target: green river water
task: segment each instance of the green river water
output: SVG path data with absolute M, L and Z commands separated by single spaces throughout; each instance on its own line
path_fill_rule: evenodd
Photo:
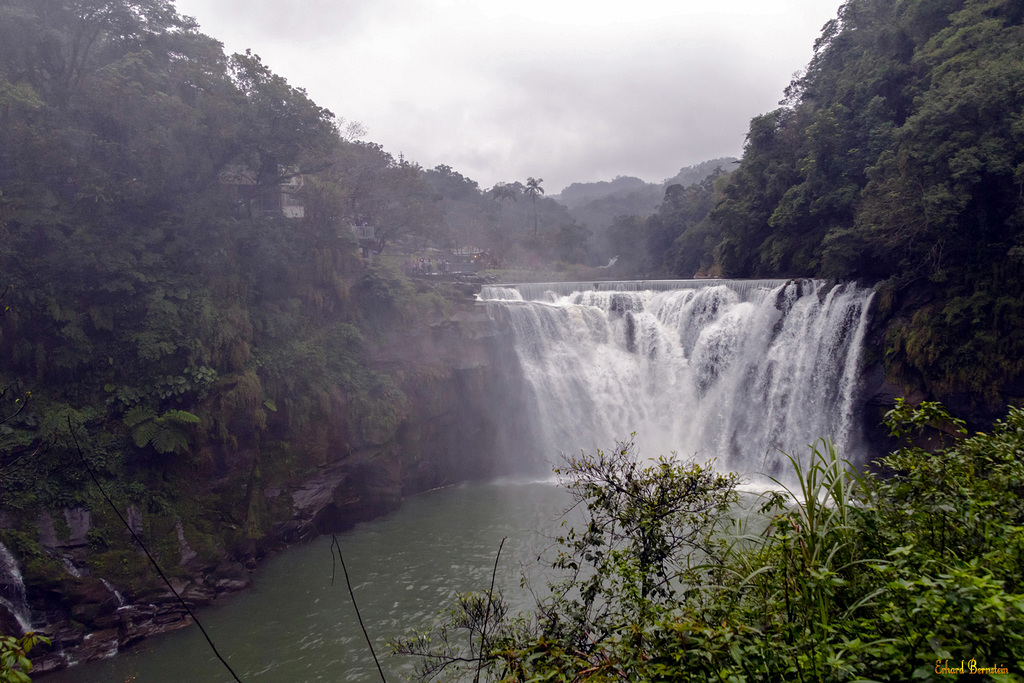
M 390 655 L 386 642 L 413 629 L 424 629 L 436 622 L 439 612 L 452 606 L 455 593 L 488 588 L 499 543 L 508 536 L 500 558 L 496 584 L 517 611 L 531 608 L 534 599 L 519 584 L 524 564 L 536 575 L 538 555 L 551 545 L 550 537 L 570 501 L 565 491 L 548 482 L 470 484 L 407 498 L 398 512 L 338 536 L 360 610 L 390 682 L 410 679 L 414 663 L 407 657 Z M 199 613 L 201 621 L 242 681 L 280 682 L 381 680 L 359 627 L 340 567 L 331 586 L 332 564 L 329 535 L 271 558 L 257 570 L 253 587 Z M 155 637 L 104 661 L 75 666 L 42 678 L 43 683 L 227 683 L 234 680 L 214 656 L 197 628 L 190 627 Z

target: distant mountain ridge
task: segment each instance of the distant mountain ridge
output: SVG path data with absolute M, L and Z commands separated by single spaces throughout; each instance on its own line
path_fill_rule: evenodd
M 732 170 L 739 159 L 732 157 L 722 157 L 681 168 L 676 175 L 660 183 L 649 183 L 633 176 L 619 176 L 610 181 L 601 181 L 589 183 L 573 183 L 551 197 L 568 208 L 571 216 L 576 222 L 584 225 L 597 235 L 599 243 L 603 235 L 616 216 L 632 215 L 646 217 L 653 214 L 664 198 L 666 188 L 677 184 L 686 187 L 700 182 L 720 167 L 727 171 Z
M 633 176 L 618 176 L 610 181 L 601 181 L 586 183 L 573 183 L 563 189 L 561 193 L 550 196 L 571 210 L 592 201 L 613 195 L 625 195 L 655 191 L 659 193 L 655 205 L 661 201 L 664 188 L 674 184 L 686 186 L 700 182 L 720 166 L 727 171 L 740 160 L 733 157 L 722 157 L 681 168 L 676 175 L 660 183 L 649 183 Z
M 611 195 L 623 193 L 637 192 L 660 186 L 632 176 L 618 176 L 610 181 L 602 181 L 587 183 L 574 183 L 563 189 L 560 194 L 552 195 L 553 198 L 572 210 L 585 203 Z

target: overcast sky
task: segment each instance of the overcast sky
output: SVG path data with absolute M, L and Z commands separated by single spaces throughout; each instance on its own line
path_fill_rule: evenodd
M 222 41 L 228 54 L 251 48 L 268 66 L 339 117 L 364 124 L 369 139 L 428 168 L 445 163 L 488 188 L 497 182 L 542 178 L 548 195 L 569 184 L 632 175 L 658 183 L 686 166 L 720 156 L 740 156 L 750 118 L 775 108 L 793 74 L 807 64 L 823 23 L 836 16 L 841 0 L 416 0 L 177 0 L 178 12 L 197 18 L 203 32 Z

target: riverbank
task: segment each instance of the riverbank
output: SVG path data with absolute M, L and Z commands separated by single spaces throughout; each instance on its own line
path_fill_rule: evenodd
M 489 582 L 501 539 L 508 537 L 501 553 L 496 584 L 517 610 L 532 607 L 530 592 L 519 587 L 520 567 L 533 561 L 549 542 L 539 531 L 555 532 L 559 515 L 569 503 L 564 491 L 550 483 L 506 479 L 498 482 L 460 485 L 407 497 L 400 510 L 337 535 L 363 619 L 389 680 L 410 680 L 414 661 L 390 656 L 388 641 L 403 635 L 411 628 L 427 628 L 458 592 L 478 590 Z M 377 674 L 349 598 L 340 566 L 332 559 L 330 535 L 291 547 L 259 564 L 249 588 L 227 600 L 202 608 L 198 615 L 217 646 L 242 679 L 364 681 Z M 231 681 L 230 676 L 213 655 L 198 629 L 188 628 L 151 638 L 108 659 L 77 666 L 40 677 L 48 683 L 109 683 L 113 681 Z
M 413 324 L 380 326 L 365 350 L 372 369 L 394 379 L 396 410 L 377 420 L 365 411 L 354 421 L 349 400 L 329 401 L 324 419 L 295 430 L 288 446 L 244 448 L 192 465 L 187 472 L 173 474 L 176 499 L 136 504 L 118 482 L 109 483 L 118 510 L 159 560 L 174 587 L 191 608 L 206 608 L 250 587 L 255 567 L 286 548 L 391 513 L 410 495 L 460 482 L 533 469 L 539 462 L 525 434 L 519 375 L 507 329 L 467 295 L 476 292 L 423 283 L 424 296 L 444 296 L 443 312 Z M 24 591 L 25 614 L 0 606 L 5 633 L 20 633 L 18 618 L 51 637 L 53 644 L 33 651 L 37 672 L 53 671 L 71 663 L 101 659 L 152 636 L 190 624 L 185 608 L 158 578 L 115 515 L 96 493 L 84 503 L 36 513 L 13 511 L 0 520 L 0 539 L 16 557 L 17 576 L 0 577 L 0 590 Z

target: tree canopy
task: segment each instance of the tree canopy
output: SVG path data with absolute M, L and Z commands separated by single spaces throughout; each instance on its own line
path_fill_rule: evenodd
M 670 188 L 657 212 L 633 236 L 649 241 L 641 271 L 688 276 L 699 270 L 734 277 L 813 277 L 861 279 L 878 286 L 880 319 L 885 329 L 888 375 L 910 388 L 941 396 L 972 395 L 999 407 L 1024 375 L 1024 63 L 1020 58 L 1024 12 L 1010 0 L 946 0 L 938 1 L 848 0 L 822 31 L 809 66 L 789 85 L 779 108 L 752 119 L 739 167 L 719 182 L 710 209 L 705 195 L 690 189 L 687 197 Z
M 81 476 L 61 465 L 68 454 L 67 422 L 88 427 L 88 448 L 101 470 L 124 481 L 195 469 L 258 479 L 261 453 L 281 451 L 316 419 L 335 411 L 350 416 L 354 425 L 394 421 L 404 405 L 392 377 L 366 363 L 365 320 L 380 311 L 357 294 L 388 278 L 367 269 L 358 259 L 349 225 L 366 220 L 379 225 L 382 244 L 399 230 L 424 230 L 436 223 L 434 199 L 419 167 L 396 161 L 377 146 L 347 139 L 338 132 L 343 122 L 273 71 L 254 53 L 230 55 L 164 0 L 0 0 L 0 271 L 4 276 L 6 314 L 0 320 L 0 400 L 9 416 L 0 430 L 0 492 L 7 510 L 23 505 L 53 505 L 83 496 Z M 293 464 L 296 472 L 323 456 L 323 443 L 305 451 L 309 462 Z M 24 453 L 42 454 L 28 466 Z

